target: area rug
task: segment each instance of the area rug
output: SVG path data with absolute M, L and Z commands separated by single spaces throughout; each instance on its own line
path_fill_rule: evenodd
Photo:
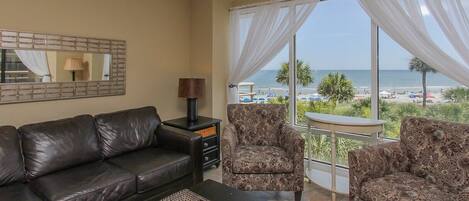
M 187 189 L 183 189 L 183 190 L 177 192 L 161 200 L 162 201 L 209 201 L 209 200 Z

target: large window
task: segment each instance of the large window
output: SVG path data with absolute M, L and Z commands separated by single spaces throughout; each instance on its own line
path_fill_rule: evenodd
M 296 67 L 297 77 L 296 94 L 296 124 L 302 126 L 306 124 L 305 112 L 325 113 L 348 116 L 371 117 L 371 107 L 361 107 L 370 100 L 371 77 L 371 58 L 370 50 L 371 46 L 370 35 L 370 19 L 360 7 L 357 1 L 341 0 L 331 0 L 319 3 L 308 19 L 296 35 L 296 56 L 297 60 Z M 322 161 L 330 162 L 330 138 L 317 131 L 310 142 L 313 158 Z M 347 152 L 360 147 L 362 143 L 356 140 L 338 137 L 337 148 L 338 164 L 347 165 Z
M 305 134 L 305 112 L 312 112 L 369 118 L 379 118 L 386 121 L 385 128 L 385 137 L 393 140 L 399 138 L 400 121 L 407 116 L 421 116 L 458 122 L 469 122 L 469 89 L 437 72 L 403 49 L 384 32 L 373 25 L 370 18 L 362 9 L 357 1 L 345 0 L 329 0 L 320 2 L 299 31 L 291 41 L 270 63 L 240 86 L 241 103 L 268 103 L 295 104 L 289 112 L 289 118 Z M 306 141 L 306 150 L 311 150 L 312 158 L 326 163 L 330 161 L 330 139 L 326 133 L 318 130 L 311 139 Z M 361 147 L 366 143 L 353 135 L 340 135 L 337 141 L 337 149 L 338 165 L 347 166 L 347 152 Z M 444 36 L 434 20 L 427 16 L 426 24 L 430 31 L 431 36 L 444 51 L 456 59 L 461 60 Z M 377 59 L 372 57 L 372 47 L 378 47 Z M 295 86 L 289 86 L 290 79 L 296 79 Z M 296 75 L 289 74 L 293 66 Z M 374 59 L 379 62 L 375 65 L 371 65 Z M 377 75 L 372 75 L 372 69 L 377 71 Z M 377 41 L 371 37 L 377 33 Z M 289 63 L 295 63 L 291 67 Z
M 384 31 L 379 30 L 379 109 L 379 118 L 386 121 L 385 128 L 385 136 L 392 139 L 398 139 L 400 135 L 400 124 L 402 119 L 408 116 L 416 116 L 458 122 L 469 122 L 469 90 L 457 82 L 447 77 L 408 52 L 391 39 Z M 423 7 L 426 26 L 429 31 L 432 38 L 447 54 L 461 62 L 463 62 L 447 40 L 433 18 L 429 16 L 427 11 Z
M 353 111 L 352 104 L 364 99 L 369 98 L 371 82 L 370 41 L 370 19 L 361 9 L 356 1 L 340 0 L 331 0 L 320 3 L 303 26 L 298 32 L 296 36 L 297 80 L 297 124 L 304 124 L 304 113 L 308 111 L 343 115 L 348 116 L 368 116 L 370 108 L 366 111 Z
M 238 85 L 240 102 L 247 104 L 265 103 L 276 104 L 284 104 L 288 106 L 289 100 L 289 83 L 288 81 L 290 76 L 289 69 L 289 56 L 290 44 L 287 44 L 270 62 L 261 68 L 262 69 Z M 240 21 L 240 35 L 241 43 L 244 44 L 248 34 L 248 28 L 252 20 L 253 13 L 247 12 Z M 281 9 L 282 16 L 285 17 L 289 11 L 287 7 Z
M 240 94 L 240 102 L 245 103 L 267 103 L 286 104 L 288 103 L 289 91 L 288 80 L 289 76 L 288 65 L 289 58 L 288 54 L 289 50 L 289 45 L 287 45 L 270 63 L 265 66 L 258 72 L 240 84 L 239 88 Z

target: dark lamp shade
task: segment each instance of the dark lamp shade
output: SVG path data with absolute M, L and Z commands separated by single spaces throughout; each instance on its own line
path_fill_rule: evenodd
M 195 78 L 180 78 L 179 81 L 179 86 L 178 95 L 179 97 L 188 98 L 199 98 L 203 97 L 204 93 L 205 83 L 205 79 Z

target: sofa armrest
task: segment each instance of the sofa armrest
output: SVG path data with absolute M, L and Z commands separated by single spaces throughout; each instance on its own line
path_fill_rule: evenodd
M 305 139 L 302 137 L 300 132 L 288 124 L 283 124 L 280 129 L 279 141 L 280 145 L 286 152 L 289 157 L 293 159 L 294 171 L 295 178 L 294 180 L 295 184 L 294 185 L 296 189 L 295 191 L 302 191 L 304 186 L 304 159 Z
M 349 191 L 350 200 L 356 200 L 359 196 L 362 183 L 370 179 L 379 178 L 392 173 L 399 172 L 408 172 L 410 163 L 405 151 L 401 147 L 400 142 L 392 142 L 383 144 L 375 145 L 364 148 L 351 151 L 348 153 L 349 173 Z
M 234 152 L 238 143 L 236 127 L 232 124 L 227 124 L 224 128 L 221 138 L 221 143 L 222 161 L 222 165 L 223 171 L 233 172 L 232 171 L 232 161 Z
M 202 137 L 192 132 L 164 125 L 161 125 L 157 130 L 156 134 L 158 146 L 162 146 L 161 147 L 190 155 L 194 165 L 194 170 L 193 175 L 194 183 L 199 183 L 203 181 L 203 162 L 202 158 L 203 156 L 202 141 Z

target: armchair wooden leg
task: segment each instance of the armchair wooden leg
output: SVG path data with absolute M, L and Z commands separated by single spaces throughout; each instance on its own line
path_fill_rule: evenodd
M 302 195 L 302 191 L 296 191 L 295 194 L 295 201 L 301 201 Z

